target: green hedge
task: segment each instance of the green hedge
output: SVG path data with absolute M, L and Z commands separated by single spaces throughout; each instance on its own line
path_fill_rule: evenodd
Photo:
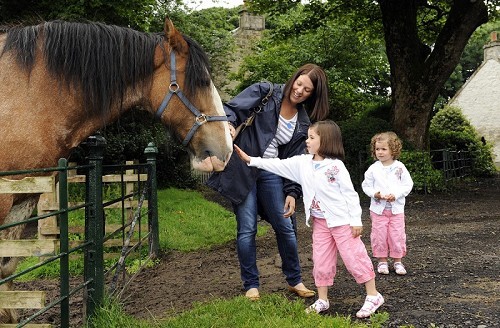
M 414 185 L 413 190 L 419 192 L 424 192 L 429 193 L 435 191 L 441 191 L 445 189 L 444 179 L 442 171 L 434 169 L 429 153 L 420 151 L 402 151 L 402 153 L 399 160 L 404 163 L 411 175 Z
M 468 151 L 472 157 L 472 175 L 477 177 L 484 176 L 492 176 L 496 171 L 495 165 L 493 160 L 492 145 L 487 143 L 482 142 L 477 132 L 470 122 L 457 107 L 446 106 L 435 115 L 431 121 L 430 130 L 430 142 L 431 150 L 448 149 L 460 151 Z

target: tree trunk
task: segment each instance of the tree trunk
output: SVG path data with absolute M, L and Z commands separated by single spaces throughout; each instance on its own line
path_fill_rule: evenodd
M 425 5 L 427 1 L 413 0 L 379 0 L 380 9 L 382 13 L 387 54 L 391 69 L 392 106 L 394 130 L 405 140 L 409 142 L 417 149 L 428 150 L 429 146 L 429 128 L 432 110 L 441 89 L 459 62 L 462 53 L 470 37 L 476 28 L 488 20 L 487 8 L 483 1 L 457 0 L 453 1 L 450 10 L 447 14 L 447 20 L 431 48 L 423 43 L 418 36 L 417 17 L 419 6 Z

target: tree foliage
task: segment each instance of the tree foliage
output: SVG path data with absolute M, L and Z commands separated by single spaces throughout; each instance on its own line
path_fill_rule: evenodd
M 52 20 L 56 19 L 71 20 L 85 20 L 96 21 L 123 26 L 128 26 L 132 28 L 144 31 L 148 31 L 152 23 L 152 19 L 156 10 L 165 1 L 147 0 L 102 0 L 80 1 L 52 0 L 0 0 L 0 22 L 3 24 L 14 24 L 18 23 L 31 24 L 35 24 L 42 20 Z
M 442 108 L 456 93 L 462 86 L 467 81 L 483 62 L 484 54 L 483 46 L 490 41 L 490 34 L 495 31 L 500 32 L 500 20 L 496 19 L 489 22 L 479 27 L 473 34 L 467 44 L 463 52 L 459 63 L 445 84 L 437 100 L 435 108 L 436 111 Z
M 278 83 L 284 83 L 299 66 L 309 62 L 317 64 L 326 70 L 329 80 L 331 115 L 331 119 L 342 119 L 356 115 L 366 108 L 383 101 L 387 95 L 389 85 L 387 60 L 385 56 L 383 45 L 380 38 L 371 37 L 364 31 L 357 31 L 346 21 L 340 21 L 331 17 L 325 17 L 321 25 L 311 29 L 303 29 L 304 20 L 310 13 L 305 6 L 299 4 L 294 6 L 286 13 L 269 18 L 271 27 L 266 35 L 256 47 L 253 55 L 246 57 L 237 75 L 236 79 L 241 82 L 238 91 L 252 83 L 261 80 L 268 80 Z
M 458 151 L 465 151 L 470 153 L 473 163 L 473 174 L 476 176 L 486 176 L 494 174 L 496 171 L 493 159 L 492 148 L 491 144 L 483 143 L 475 129 L 459 108 L 450 106 L 446 106 L 436 114 L 431 121 L 430 130 L 430 138 L 433 149 L 450 149 Z
M 391 78 L 392 122 L 394 129 L 419 149 L 428 149 L 428 129 L 434 106 L 440 92 L 458 64 L 462 53 L 472 33 L 489 19 L 495 19 L 498 15 L 499 0 L 470 1 L 466 0 L 431 0 L 427 1 L 415 0 L 379 0 L 375 2 L 364 0 L 332 0 L 328 1 L 312 0 L 303 6 L 299 1 L 269 0 L 254 0 L 249 3 L 253 10 L 270 13 L 270 17 L 277 17 L 302 6 L 305 14 L 292 21 L 288 27 L 276 29 L 282 37 L 294 38 L 294 33 L 303 34 L 325 26 L 325 22 L 333 19 L 337 22 L 352 27 L 353 32 L 367 35 L 381 31 L 385 42 L 385 49 L 390 67 Z

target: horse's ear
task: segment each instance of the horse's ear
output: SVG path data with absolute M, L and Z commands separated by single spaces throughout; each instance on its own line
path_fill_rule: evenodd
M 179 52 L 187 52 L 187 44 L 182 35 L 174 26 L 171 20 L 167 17 L 165 20 L 164 29 L 164 33 L 167 38 L 171 48 Z

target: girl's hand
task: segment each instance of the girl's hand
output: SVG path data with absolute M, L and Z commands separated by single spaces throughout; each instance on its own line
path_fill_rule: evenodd
M 390 202 L 394 202 L 396 199 L 394 195 L 392 194 L 388 194 L 390 195 L 386 195 L 385 198 L 386 200 Z
M 359 236 L 361 236 L 362 230 L 363 232 L 363 227 L 361 226 L 351 226 L 351 229 L 353 238 L 355 238 Z
M 287 218 L 291 216 L 295 213 L 296 204 L 295 203 L 295 198 L 291 196 L 287 196 L 285 200 L 284 213 L 284 217 Z
M 249 156 L 242 150 L 236 145 L 234 145 L 234 148 L 237 154 L 240 158 L 242 160 L 248 164 L 249 162 L 250 164 L 250 156 Z

